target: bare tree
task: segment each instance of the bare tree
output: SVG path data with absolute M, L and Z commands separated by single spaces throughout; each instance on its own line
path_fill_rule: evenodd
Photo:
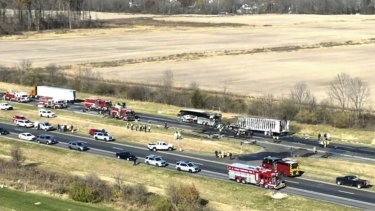
M 300 109 L 303 105 L 307 105 L 310 104 L 311 101 L 315 99 L 315 98 L 310 91 L 307 86 L 305 82 L 301 82 L 294 85 L 290 93 L 291 100 L 298 105 L 299 105 Z
M 361 79 L 357 77 L 350 79 L 350 84 L 348 92 L 348 97 L 352 107 L 355 111 L 359 113 L 364 109 L 365 105 L 369 102 L 370 98 L 370 90 L 367 83 L 365 82 Z
M 171 104 L 173 100 L 173 91 L 172 91 L 174 84 L 174 75 L 172 71 L 170 70 L 165 70 L 161 78 L 161 85 L 160 92 L 163 102 L 167 104 Z
M 272 117 L 274 116 L 274 110 L 276 105 L 275 104 L 275 96 L 272 94 L 265 94 L 261 99 L 262 104 L 263 116 Z
M 332 101 L 336 102 L 341 108 L 343 110 L 347 109 L 349 105 L 350 95 L 349 96 L 350 91 L 350 87 L 351 79 L 349 75 L 345 73 L 339 73 L 334 80 L 330 82 L 329 89 L 327 93 L 328 94 Z
M 22 59 L 24 60 L 20 60 L 17 65 L 16 68 L 19 73 L 18 78 L 19 76 L 20 84 L 23 85 L 24 85 L 25 74 L 26 76 L 27 72 L 29 72 L 32 67 L 32 61 L 27 59 Z
M 20 146 L 13 146 L 11 149 L 11 153 L 12 161 L 16 164 L 14 165 L 20 166 L 25 159 L 25 158 L 22 153 L 22 150 L 18 147 Z

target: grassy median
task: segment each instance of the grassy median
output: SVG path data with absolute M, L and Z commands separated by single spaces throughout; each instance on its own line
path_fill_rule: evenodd
M 100 116 L 96 116 L 76 113 L 62 109 L 53 110 L 57 116 L 56 118 L 43 118 L 38 115 L 37 107 L 26 104 L 20 104 L 14 103 L 14 110 L 4 111 L 0 112 L 0 119 L 4 121 L 11 122 L 14 115 L 23 115 L 31 121 L 44 120 L 49 122 L 55 126 L 58 124 L 63 124 L 74 125 L 77 129 L 77 134 L 88 135 L 89 129 L 100 129 L 104 128 L 117 139 L 117 141 L 140 143 L 146 145 L 146 144 L 158 141 L 165 141 L 174 144 L 177 148 L 182 147 L 187 152 L 193 152 L 213 155 L 214 150 L 219 150 L 229 152 L 236 154 L 249 153 L 257 152 L 262 150 L 262 148 L 257 146 L 248 145 L 241 147 L 239 143 L 229 141 L 226 139 L 220 139 L 210 140 L 199 138 L 193 138 L 190 131 L 181 141 L 175 141 L 172 134 L 176 131 L 172 128 L 168 129 L 169 130 L 160 129 L 156 126 L 151 126 L 153 130 L 149 133 L 132 130 L 126 128 L 126 122 L 118 120 L 105 118 Z
M 2 146 L 0 152 L 1 156 L 9 156 L 10 149 L 15 146 L 19 146 L 27 159 L 26 163 L 38 163 L 39 167 L 50 171 L 61 172 L 67 172 L 78 175 L 86 175 L 92 173 L 98 174 L 101 179 L 111 182 L 115 182 L 116 178 L 121 177 L 126 183 L 136 183 L 146 185 L 150 191 L 159 194 L 165 194 L 166 185 L 170 183 L 182 183 L 193 184 L 199 189 L 201 197 L 209 201 L 209 206 L 214 207 L 219 211 L 258 210 L 276 210 L 280 211 L 303 210 L 307 211 L 312 210 L 349 211 L 354 209 L 313 200 L 295 196 L 288 196 L 282 199 L 271 199 L 269 191 L 257 188 L 250 185 L 241 185 L 231 181 L 222 181 L 190 175 L 190 174 L 166 170 L 159 168 L 142 165 L 134 166 L 129 162 L 72 151 L 68 151 L 50 146 L 42 146 L 35 144 L 15 141 L 2 138 L 0 142 Z

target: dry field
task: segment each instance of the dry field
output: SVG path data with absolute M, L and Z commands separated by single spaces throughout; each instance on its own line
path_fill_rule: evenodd
M 250 185 L 240 185 L 234 182 L 224 181 L 220 181 L 193 176 L 188 174 L 171 171 L 166 171 L 162 169 L 143 165 L 139 165 L 135 167 L 129 162 L 91 155 L 89 154 L 63 150 L 48 146 L 44 147 L 35 144 L 16 142 L 4 139 L 0 139 L 1 147 L 0 152 L 0 156 L 9 156 L 10 148 L 15 145 L 20 146 L 29 163 L 37 163 L 42 168 L 48 169 L 48 171 L 67 172 L 78 175 L 85 175 L 89 173 L 95 173 L 102 179 L 111 182 L 115 182 L 115 178 L 119 177 L 127 183 L 134 183 L 146 185 L 149 191 L 160 194 L 165 194 L 166 182 L 184 183 L 193 184 L 197 187 L 201 194 L 202 198 L 209 200 L 209 206 L 213 206 L 217 211 L 258 211 L 262 210 L 293 211 L 298 211 L 302 210 L 307 211 L 324 211 L 328 210 L 333 211 L 354 211 L 354 208 L 341 207 L 336 205 L 295 196 L 290 196 L 283 194 L 281 198 L 277 199 L 271 199 L 269 191 L 262 189 L 255 188 Z M 53 161 L 44 159 L 47 157 L 54 157 Z M 96 165 L 92 165 L 94 160 Z
M 75 30 L 71 32 L 59 32 L 27 33 L 21 36 L 3 37 L 1 43 L 0 64 L 12 65 L 21 59 L 32 59 L 35 66 L 42 66 L 52 62 L 62 65 L 107 61 L 109 63 L 92 65 L 108 79 L 119 79 L 127 81 L 145 82 L 154 81 L 156 84 L 163 71 L 169 69 L 174 72 L 177 86 L 186 86 L 195 81 L 202 87 L 208 89 L 222 90 L 224 82 L 228 87 L 229 91 L 244 94 L 259 94 L 269 92 L 280 95 L 287 94 L 294 83 L 304 80 L 311 87 L 319 98 L 325 98 L 325 84 L 339 72 L 346 72 L 354 76 L 360 76 L 371 84 L 372 93 L 375 94 L 375 87 L 372 82 L 372 56 L 375 40 L 375 31 L 370 29 L 375 27 L 375 20 L 373 16 L 354 15 L 342 16 L 296 15 L 212 16 L 187 15 L 175 16 L 137 15 L 98 13 L 92 13 L 92 17 L 97 17 L 107 22 L 111 19 L 118 19 L 112 23 L 112 29 Z M 270 47 L 301 46 L 310 50 L 287 51 L 279 48 L 277 52 L 267 52 Z M 326 48 L 320 43 L 329 42 L 344 42 L 352 41 L 356 44 Z M 109 62 L 115 60 L 128 60 L 133 58 L 132 65 L 125 61 L 121 62 L 119 67 L 110 67 Z M 249 54 L 249 51 L 258 48 L 265 48 L 266 52 Z M 194 56 L 182 55 L 196 52 L 201 53 Z

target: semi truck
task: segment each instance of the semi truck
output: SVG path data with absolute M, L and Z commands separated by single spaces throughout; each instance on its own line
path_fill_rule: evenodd
M 56 100 L 63 100 L 69 102 L 73 102 L 77 100 L 76 91 L 76 90 L 62 88 L 46 86 L 36 86 L 30 91 L 29 95 L 34 98 L 41 97 L 49 97 Z
M 285 119 L 283 120 L 276 119 L 272 119 L 257 117 L 253 117 L 241 116 L 243 117 L 238 117 L 238 122 L 239 127 L 246 130 L 250 130 L 254 132 L 261 132 L 265 134 L 265 135 L 276 136 L 283 135 L 289 133 L 289 123 L 290 121 Z

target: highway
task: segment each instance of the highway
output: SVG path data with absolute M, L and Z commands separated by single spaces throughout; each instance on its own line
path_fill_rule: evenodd
M 367 161 L 375 162 L 375 148 L 364 145 L 358 146 L 332 142 L 326 149 L 320 147 L 317 140 L 301 138 L 290 136 L 286 136 L 281 138 L 281 143 L 278 145 L 282 146 L 296 148 L 303 148 L 311 151 L 315 147 L 321 153 L 335 154 L 344 156 L 349 157 L 355 157 L 355 158 Z M 140 113 L 136 111 L 138 116 L 140 117 L 141 122 L 146 122 L 157 125 L 164 125 L 165 121 L 169 125 L 167 126 L 181 129 L 192 130 L 198 130 L 206 128 L 201 125 L 183 123 L 171 118 L 165 117 L 159 115 L 155 115 Z M 83 106 L 82 104 L 74 104 L 65 110 L 67 110 L 78 113 L 90 115 L 99 115 L 95 112 L 82 112 Z M 253 138 L 257 140 L 269 143 L 273 140 L 260 134 L 255 134 Z M 36 106 L 38 101 L 33 101 L 23 105 L 31 104 Z M 16 104 L 18 103 L 12 102 Z
M 144 146 L 129 143 L 107 142 L 96 141 L 90 137 L 81 136 L 69 133 L 64 133 L 55 131 L 47 132 L 24 128 L 16 127 L 7 123 L 0 123 L 0 126 L 6 129 L 10 132 L 9 137 L 18 137 L 18 134 L 24 132 L 29 132 L 35 135 L 48 133 L 54 136 L 60 143 L 55 146 L 67 148 L 67 142 L 74 140 L 79 140 L 86 143 L 90 149 L 87 153 L 93 153 L 111 157 L 115 157 L 115 152 L 122 151 L 130 151 L 138 157 L 143 158 L 148 155 L 152 154 L 161 155 L 170 165 L 170 169 L 176 161 L 188 160 L 201 166 L 202 170 L 198 175 L 206 176 L 218 179 L 227 180 L 227 173 L 226 166 L 231 162 L 239 162 L 235 160 L 232 161 L 214 158 L 209 156 L 188 154 L 183 152 L 151 152 Z M 375 192 L 347 187 L 303 179 L 303 178 L 287 178 L 286 180 L 287 188 L 280 191 L 292 194 L 304 195 L 304 196 L 321 200 L 328 201 L 367 210 L 373 210 L 375 206 L 374 202 Z
M 375 160 L 375 148 L 369 147 L 364 145 L 362 146 L 344 145 L 346 144 L 332 142 L 326 149 L 322 148 L 319 145 L 317 140 L 305 139 L 291 136 L 281 137 L 282 145 L 286 145 L 288 147 L 301 148 L 305 148 L 311 150 L 315 147 L 321 152 L 324 153 L 341 154 L 345 156 L 355 156 L 367 159 Z M 139 115 L 141 122 L 149 122 L 153 124 L 160 125 L 164 125 L 165 122 L 167 122 L 168 126 L 182 129 L 197 130 L 205 128 L 204 126 L 179 122 L 177 119 L 173 119 L 166 117 L 141 113 L 136 113 Z M 75 112 L 82 113 L 83 105 L 79 104 L 75 104 L 67 109 Z M 260 138 L 263 140 L 272 141 L 272 139 L 259 134 L 255 134 L 254 139 Z M 95 115 L 99 115 L 94 112 L 85 112 L 85 113 Z M 36 101 L 31 103 L 36 104 Z

